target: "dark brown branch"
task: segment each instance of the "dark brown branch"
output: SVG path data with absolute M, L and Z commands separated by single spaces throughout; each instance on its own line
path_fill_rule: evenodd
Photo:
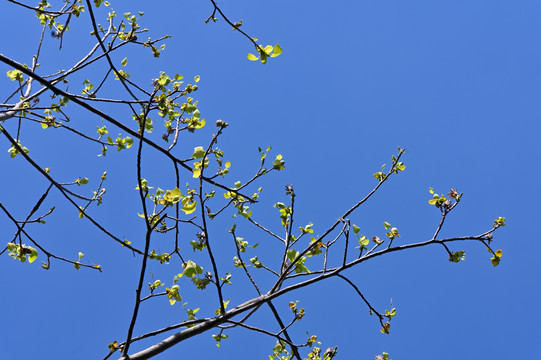
M 18 5 L 27 9 L 39 12 L 46 14 L 60 16 L 60 15 L 64 15 L 70 13 L 69 11 L 51 11 L 43 9 L 38 8 L 38 7 L 35 8 L 18 1 L 13 0 L 9 0 L 7 1 L 17 5 Z
M 65 188 L 58 183 L 44 170 L 31 158 L 25 153 L 19 145 L 10 135 L 6 130 L 0 127 L 0 130 L 12 145 L 16 148 L 20 155 L 24 157 L 27 161 L 51 183 L 55 186 L 68 201 L 77 208 L 78 212 L 82 210 L 80 208 L 74 200 L 69 197 Z M 125 247 L 137 253 L 142 254 L 142 252 L 136 248 L 135 248 L 116 237 L 85 212 L 82 211 L 85 217 L 93 224 L 99 229 L 111 238 L 121 244 Z
M 395 170 L 400 158 L 404 154 L 404 149 L 399 149 L 399 154 L 394 160 L 390 170 L 388 172 L 379 182 L 365 197 L 344 213 L 330 228 L 313 243 L 304 250 L 287 266 L 286 271 L 283 271 L 281 277 L 275 284 L 271 290 L 271 293 L 277 290 L 280 286 L 283 281 L 285 276 L 292 268 L 297 261 L 309 251 L 311 251 L 317 244 L 319 242 L 333 231 L 339 223 L 343 222 L 345 218 L 371 197 L 389 177 Z
M 236 250 L 237 256 L 240 261 L 242 265 L 241 266 L 245 273 L 248 278 L 253 285 L 259 295 L 261 295 L 261 292 L 259 288 L 256 283 L 251 276 L 242 258 L 238 244 L 236 235 L 234 230 L 230 232 L 232 234 Z
M 203 196 L 203 175 L 205 167 L 205 161 L 212 147 L 217 140 L 218 137 L 222 132 L 224 128 L 222 126 L 215 136 L 214 135 L 204 155 L 201 160 L 201 172 L 199 178 L 199 195 L 201 211 L 201 220 L 203 224 L 204 234 L 204 240 L 206 244 L 207 252 L 212 265 L 217 292 L 220 305 L 220 314 L 225 314 L 225 306 L 221 289 L 219 282 L 219 273 L 217 267 L 216 261 L 213 255 L 209 238 L 209 234 L 206 219 L 205 209 L 203 205 L 204 201 Z
M 131 85 L 135 87 L 142 92 L 150 96 L 150 93 L 141 88 L 120 74 L 114 65 L 100 36 L 99 37 L 99 32 L 97 26 L 96 20 L 94 15 L 92 6 L 90 0 L 86 0 L 86 2 L 94 31 L 94 34 L 100 44 L 101 49 L 105 55 L 110 67 L 113 71 L 115 75 L 119 78 L 126 91 L 131 95 L 134 100 L 140 100 L 133 93 L 126 84 L 126 82 L 130 83 Z M 135 115 L 137 115 L 134 109 L 132 108 Z
M 292 325 L 292 324 L 296 319 L 295 317 L 292 322 L 287 326 L 285 326 L 279 315 L 279 314 L 274 306 L 271 301 L 268 301 L 267 303 L 273 314 L 279 325 L 281 330 L 278 334 L 278 335 L 283 332 L 284 335 L 287 340 L 287 341 L 291 347 L 293 355 L 294 355 L 297 360 L 302 360 L 302 359 L 298 351 L 298 350 L 297 346 L 295 346 L 289 335 L 287 331 L 287 328 Z
M 0 203 L 0 207 L 4 212 L 16 226 L 18 230 L 17 233 L 22 233 L 39 249 L 46 255 L 48 259 L 52 258 L 72 264 L 77 264 L 80 266 L 89 268 L 101 271 L 101 268 L 97 266 L 93 266 L 84 264 L 77 262 L 55 255 L 48 251 L 44 248 L 36 241 L 20 226 L 16 220 L 3 205 L 4 204 Z
M 135 354 L 130 355 L 129 360 L 138 360 L 148 359 L 164 351 L 178 343 L 184 340 L 200 334 L 218 326 L 240 314 L 260 306 L 264 303 L 281 296 L 289 292 L 305 287 L 309 285 L 337 275 L 341 272 L 361 262 L 387 253 L 420 247 L 443 242 L 474 240 L 480 241 L 485 239 L 486 235 L 491 233 L 496 229 L 493 229 L 480 235 L 476 236 L 457 237 L 440 240 L 430 240 L 423 242 L 405 245 L 383 250 L 353 261 L 344 266 L 325 273 L 321 275 L 307 280 L 303 282 L 291 285 L 274 292 L 270 292 L 253 299 L 247 301 L 226 312 L 226 313 L 190 328 L 177 333 L 150 347 Z M 128 360 L 124 357 L 120 360 Z
M 214 0 L 210 0 L 214 7 L 214 11 L 207 21 L 211 19 L 211 17 L 214 17 L 215 11 L 218 11 L 222 17 L 227 23 L 246 37 L 249 41 L 253 43 L 257 50 L 261 48 L 261 46 L 257 44 L 255 40 L 243 31 L 237 26 L 227 18 L 220 8 L 218 7 L 216 2 Z
M 56 94 L 68 98 L 73 102 L 82 107 L 97 115 L 116 126 L 130 135 L 134 137 L 139 137 L 138 133 L 108 115 L 66 92 L 60 89 L 38 75 L 27 69 L 22 65 L 0 54 L 0 61 L 22 72 L 38 81 Z M 183 161 L 170 154 L 168 151 L 147 138 L 143 138 L 145 143 L 192 173 L 193 169 Z M 256 201 L 245 195 L 241 194 L 237 191 L 210 179 L 202 175 L 201 177 L 204 181 L 224 190 L 234 192 L 247 199 L 247 201 L 254 203 Z
M 231 323 L 235 326 L 239 326 L 253 331 L 262 333 L 276 338 L 281 341 L 283 341 L 292 347 L 296 345 L 289 341 L 291 340 L 289 340 L 281 337 L 277 334 L 275 334 L 269 331 L 259 328 L 236 321 L 228 320 L 227 323 Z
M 149 107 L 148 105 L 143 117 L 139 119 L 139 140 L 137 156 L 136 172 L 140 198 L 143 209 L 146 227 L 144 254 L 141 267 L 138 286 L 136 290 L 136 298 L 132 318 L 129 327 L 126 342 L 121 355 L 126 356 L 130 345 L 134 327 L 138 315 L 138 311 L 141 301 L 141 292 L 144 280 L 148 255 L 153 227 L 150 221 L 146 205 L 146 193 L 143 189 L 141 180 L 142 178 L 141 169 L 142 157 L 142 149 L 145 130 L 145 120 L 148 115 Z M 157 89 L 156 89 L 149 98 L 149 105 L 152 102 Z M 159 224 L 160 218 L 155 224 Z M 167 215 L 163 214 L 162 219 Z
M 368 301 L 362 293 L 355 284 L 346 277 L 340 274 L 336 275 L 341 278 L 347 282 L 357 293 L 362 299 L 369 308 L 371 312 L 376 314 L 377 315 L 382 326 L 385 324 L 383 322 L 384 316 L 379 313 Z
M 14 242 L 19 235 L 21 230 L 22 230 L 27 222 L 30 218 L 39 208 L 47 196 L 49 192 L 53 185 L 51 184 L 50 184 L 45 192 L 40 198 L 30 212 L 26 218 L 21 225 L 20 230 L 18 230 L 13 239 L 11 242 Z
M 248 217 L 247 220 L 262 230 L 266 232 L 275 238 L 276 238 L 285 244 L 287 242 L 279 236 L 275 234 L 271 231 L 261 225 L 252 219 L 252 217 Z

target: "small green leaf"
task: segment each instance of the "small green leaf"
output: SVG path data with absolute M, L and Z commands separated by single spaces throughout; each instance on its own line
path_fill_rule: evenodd
M 187 276 L 187 277 L 191 278 L 197 274 L 202 274 L 203 270 L 203 268 L 193 262 L 194 261 L 189 260 L 188 262 L 184 264 L 184 268 L 183 275 Z
M 358 234 L 360 231 L 360 229 L 357 225 L 353 224 L 352 227 L 355 234 Z
M 297 256 L 298 252 L 294 249 L 290 249 L 289 251 L 288 249 L 287 256 L 289 261 L 292 262 Z
M 282 160 L 283 156 L 280 154 L 278 155 L 277 155 L 275 160 L 273 163 L 273 168 L 279 171 L 285 169 L 285 161 Z
M 364 247 L 365 245 L 366 247 L 369 243 L 369 239 L 364 235 L 362 235 L 359 240 L 359 244 Z
M 176 203 L 180 201 L 181 199 L 181 191 L 177 188 L 179 187 L 175 187 L 175 189 L 171 190 L 167 190 L 164 195 L 161 203 L 164 205 L 171 205 Z
M 7 75 L 10 79 L 12 81 L 18 80 L 19 82 L 23 82 L 24 80 L 22 72 L 19 70 L 11 70 L 6 72 Z
M 268 45 L 262 50 L 268 55 L 270 55 L 271 54 L 273 50 L 273 46 L 272 45 Z
M 498 227 L 505 226 L 505 219 L 506 221 L 505 217 L 498 217 L 498 219 L 494 220 L 494 227 Z
M 271 56 L 271 57 L 275 57 L 279 56 L 282 52 L 282 49 L 277 43 L 274 47 L 274 52 Z
M 262 51 L 260 51 L 260 57 L 261 55 L 260 59 L 262 64 L 266 64 L 268 55 L 267 54 L 266 52 Z
M 127 64 L 127 57 L 126 57 L 122 60 L 121 64 L 122 66 L 126 66 Z
M 250 61 L 255 61 L 259 59 L 258 57 L 250 53 L 249 53 L 247 57 Z
M 183 205 L 185 206 L 180 209 L 185 212 L 186 215 L 188 215 L 194 212 L 195 211 L 197 202 L 195 200 L 193 203 L 189 204 L 190 203 Z
M 31 251 L 28 258 L 29 263 L 32 263 L 37 259 L 38 253 L 36 249 L 31 247 L 26 247 Z

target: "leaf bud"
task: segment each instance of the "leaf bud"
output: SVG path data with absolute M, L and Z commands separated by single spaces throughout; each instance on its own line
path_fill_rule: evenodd
M 286 194 L 287 195 L 295 196 L 294 190 L 292 185 L 287 185 L 285 186 Z
M 381 244 L 383 241 L 377 236 L 373 236 L 372 241 L 373 239 L 373 242 L 377 244 Z
M 226 128 L 229 124 L 221 119 L 218 119 L 216 122 L 216 126 L 220 128 Z
M 452 205 L 450 200 L 448 198 L 443 204 L 444 208 L 447 210 L 449 210 L 451 206 Z
M 199 241 L 206 241 L 206 235 L 204 231 L 196 233 L 196 237 L 197 237 Z

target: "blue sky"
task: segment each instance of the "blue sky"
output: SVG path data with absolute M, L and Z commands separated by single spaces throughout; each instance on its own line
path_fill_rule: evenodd
M 451 213 L 441 236 L 477 235 L 490 229 L 495 218 L 505 216 L 508 225 L 496 232 L 494 246 L 503 250 L 502 264 L 494 269 L 484 248 L 477 243 L 454 244 L 452 250 L 466 250 L 466 262 L 449 264 L 445 250 L 436 246 L 396 253 L 367 262 L 347 273 L 378 310 L 388 308 L 391 297 L 397 310 L 389 336 L 379 333 L 380 326 L 351 288 L 339 279 L 331 279 L 276 301 L 276 306 L 288 320 L 287 302 L 298 300 L 308 315 L 294 326 L 291 334 L 301 343 L 308 333 L 318 335 L 323 347 L 338 346 L 339 359 L 370 359 L 385 350 L 395 359 L 500 359 L 537 354 L 540 316 L 535 309 L 540 293 L 537 231 L 539 211 L 536 199 L 539 170 L 537 163 L 541 84 L 539 33 L 540 3 L 532 1 L 456 1 L 451 4 L 431 1 L 258 2 L 241 1 L 218 4 L 233 21 L 243 19 L 243 29 L 266 45 L 279 43 L 285 52 L 265 65 L 245 59 L 254 47 L 225 23 L 203 24 L 212 11 L 209 1 L 164 2 L 112 2 L 117 13 L 144 11 L 141 25 L 150 29 L 150 36 L 173 35 L 158 61 L 148 51 L 130 50 L 115 57 L 118 62 L 128 56 L 127 72 L 147 87 L 160 71 L 202 77 L 195 97 L 209 125 L 220 118 L 231 124 L 218 143 L 232 164 L 229 182 L 248 178 L 258 166 L 257 147 L 272 146 L 272 154 L 283 154 L 287 170 L 267 176 L 260 184 L 264 189 L 260 204 L 254 207 L 254 218 L 279 231 L 279 220 L 273 202 L 285 202 L 284 185 L 293 183 L 296 193 L 296 219 L 299 227 L 313 221 L 316 234 L 320 234 L 377 183 L 372 174 L 395 153 L 397 146 L 405 148 L 406 171 L 393 178 L 365 205 L 349 217 L 365 234 L 384 236 L 384 220 L 401 230 L 400 244 L 429 240 L 439 221 L 439 211 L 427 203 L 429 186 L 443 194 L 453 187 L 464 193 L 463 202 Z M 0 344 L 6 359 L 63 358 L 102 359 L 111 340 L 124 341 L 131 313 L 140 261 L 106 239 L 56 195 L 45 207 L 58 206 L 46 225 L 29 227 L 31 234 L 56 253 L 74 259 L 79 250 L 105 270 L 101 274 L 54 261 L 51 271 L 39 269 L 39 262 L 21 265 L 4 254 L 0 260 L 0 285 L 4 290 L 0 300 L 4 319 L 0 328 Z M 21 139 L 42 166 L 48 166 L 65 182 L 86 175 L 92 187 L 105 169 L 109 176 L 104 204 L 91 212 L 117 233 L 142 247 L 134 163 L 135 148 L 98 159 L 99 148 L 63 134 L 28 125 L 23 128 Z M 270 337 L 233 329 L 219 350 L 208 332 L 159 355 L 155 359 L 267 358 L 275 341 Z M 6 139 L 0 140 L 2 201 L 19 219 L 26 215 L 47 185 L 20 157 L 10 159 Z M 29 64 L 39 36 L 39 27 L 32 15 L 4 1 L 0 11 L 16 11 L 4 19 L 0 53 Z M 85 13 L 66 35 L 60 53 L 55 39 L 46 36 L 41 69 L 44 73 L 68 67 L 92 45 Z M 245 222 L 225 216 L 212 225 L 218 253 L 230 254 L 232 243 L 226 229 L 237 222 L 239 235 L 260 246 L 261 257 L 275 255 L 274 242 Z M 172 307 L 160 297 L 144 306 L 134 334 L 139 334 L 182 321 L 186 315 L 178 304 Z M 143 169 L 152 186 L 174 187 L 169 165 L 149 151 Z M 257 295 L 226 256 L 218 261 L 239 283 L 226 294 L 236 304 Z M 184 303 L 212 314 L 216 306 L 211 288 L 202 294 L 185 283 Z M 189 157 L 194 146 L 204 145 L 215 128 L 210 126 L 199 136 L 185 139 L 181 152 Z M 72 107 L 73 123 L 93 131 L 100 119 Z M 155 277 L 169 284 L 179 264 L 151 268 Z M 250 324 L 276 329 L 267 310 L 262 310 Z M 0 219 L 2 237 L 7 243 L 15 233 L 12 225 L 3 215 Z M 5 76 L 0 85 L 3 101 L 12 87 Z M 119 89 L 105 89 L 112 96 L 124 96 Z M 195 232 L 187 230 L 184 241 L 192 240 Z M 11 69 L 1 64 L 1 74 Z M 5 124 L 13 132 L 14 124 Z

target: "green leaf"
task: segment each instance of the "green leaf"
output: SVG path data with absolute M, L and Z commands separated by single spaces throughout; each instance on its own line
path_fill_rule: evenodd
M 289 249 L 287 253 L 288 260 L 291 262 L 297 257 L 298 253 L 295 249 Z
M 449 260 L 451 262 L 457 263 L 461 261 L 462 260 L 466 260 L 465 256 L 465 252 L 464 250 L 460 250 L 460 251 L 450 253 Z
M 191 278 L 197 274 L 202 274 L 203 270 L 203 268 L 193 262 L 194 261 L 189 260 L 188 262 L 184 264 L 184 270 L 182 274 L 190 278 Z
M 175 189 L 171 190 L 167 190 L 164 195 L 161 203 L 165 205 L 171 205 L 176 203 L 180 201 L 181 199 L 181 191 L 177 188 L 179 187 L 175 187 Z
M 303 264 L 298 264 L 297 266 L 296 264 L 295 271 L 297 273 L 310 273 L 309 269 Z
M 274 52 L 271 56 L 271 57 L 275 57 L 279 56 L 282 52 L 282 49 L 277 43 L 274 47 Z
M 390 229 L 391 227 L 391 226 L 388 222 L 384 222 L 384 225 L 385 229 Z
M 281 159 L 283 158 L 281 154 L 277 155 L 275 160 L 273 163 L 273 168 L 277 170 L 281 170 L 285 169 L 285 162 Z
M 185 103 L 187 104 L 184 104 L 184 111 L 189 114 L 193 112 L 197 109 L 197 106 L 193 104 L 189 103 Z
M 255 61 L 259 59 L 260 58 L 256 56 L 250 53 L 249 53 L 247 57 L 250 61 Z
M 353 224 L 352 227 L 355 234 L 358 234 L 360 231 L 360 229 L 357 225 Z
M 206 152 L 203 147 L 200 146 L 195 148 L 194 149 L 193 155 L 194 159 L 203 158 Z
M 126 57 L 122 60 L 121 64 L 122 66 L 126 66 L 127 64 L 127 57 Z
M 32 252 L 29 255 L 28 259 L 29 263 L 32 263 L 37 259 L 38 253 L 36 249 L 31 247 L 26 247 Z
M 180 209 L 185 212 L 186 215 L 188 215 L 194 212 L 196 208 L 197 201 L 194 201 L 194 202 L 190 204 L 190 203 L 183 205 L 185 206 Z
M 304 233 L 302 234 L 310 233 L 314 233 L 314 230 L 312 229 L 313 225 L 314 224 L 310 223 L 309 224 L 305 226 L 307 227 L 302 228 L 304 227 L 299 227 L 299 229 Z
M 166 292 L 169 299 L 170 304 L 173 305 L 177 302 L 175 301 L 181 301 L 182 299 L 178 291 L 179 291 L 179 287 L 178 285 L 174 285 L 170 288 L 166 288 Z
M 7 75 L 10 79 L 12 81 L 18 80 L 20 82 L 24 81 L 23 75 L 21 71 L 19 70 L 11 70 L 6 72 Z
M 262 64 L 266 64 L 268 55 L 267 54 L 266 52 L 262 51 L 260 51 L 260 57 L 261 55 L 260 59 Z
M 369 243 L 369 239 L 364 235 L 362 235 L 359 240 L 359 244 L 364 247 L 365 245 L 366 247 Z
M 385 174 L 382 172 L 377 172 L 373 174 L 373 178 L 374 177 L 379 180 L 381 181 L 385 178 Z
M 269 55 L 271 54 L 273 50 L 273 46 L 272 45 L 268 45 L 263 49 L 265 53 L 265 54 Z
M 506 221 L 505 217 L 498 217 L 498 219 L 494 220 L 494 227 L 498 227 L 505 226 L 505 219 Z

